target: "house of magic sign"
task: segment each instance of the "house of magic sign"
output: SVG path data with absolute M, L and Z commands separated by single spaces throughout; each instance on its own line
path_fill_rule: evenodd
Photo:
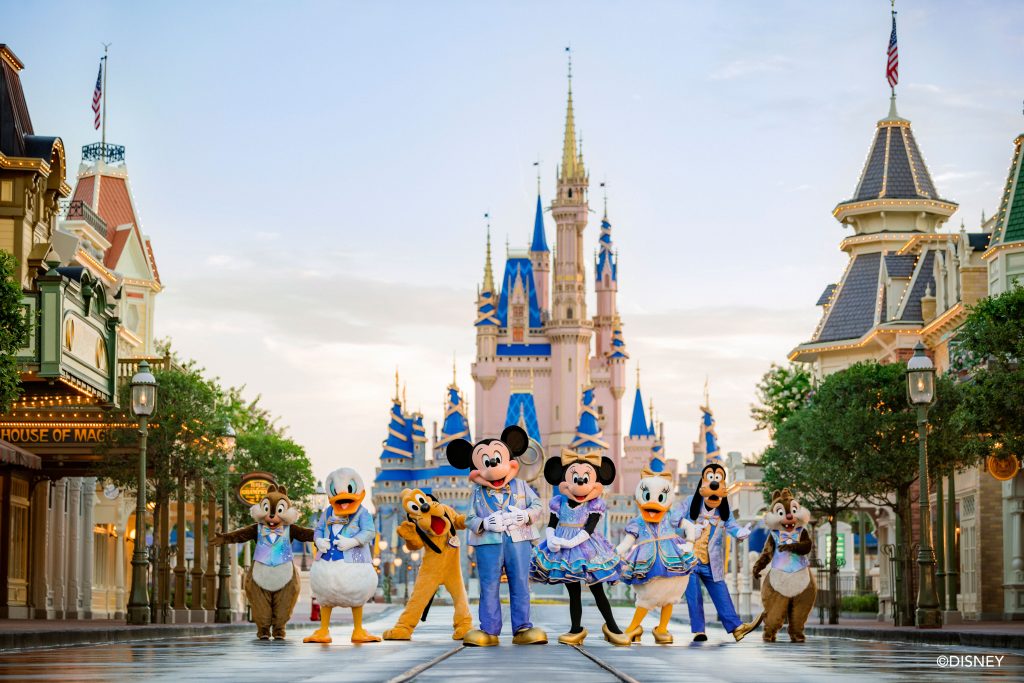
M 0 440 L 18 444 L 100 443 L 106 440 L 109 429 L 121 427 L 121 425 L 93 424 L 71 425 L 55 425 L 35 426 L 22 424 L 17 426 L 0 425 Z

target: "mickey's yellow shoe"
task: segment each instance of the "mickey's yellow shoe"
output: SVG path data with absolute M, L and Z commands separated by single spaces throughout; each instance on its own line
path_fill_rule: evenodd
M 483 647 L 496 646 L 500 643 L 499 638 L 495 635 L 490 634 L 478 629 L 474 629 L 466 634 L 463 639 L 463 643 L 468 646 Z

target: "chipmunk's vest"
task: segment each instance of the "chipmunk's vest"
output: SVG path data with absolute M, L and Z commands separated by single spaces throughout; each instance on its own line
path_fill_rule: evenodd
M 286 525 L 273 531 L 269 526 L 258 524 L 258 538 L 254 554 L 253 579 L 257 585 L 270 592 L 275 592 L 281 589 L 292 580 L 294 572 L 292 561 L 290 526 Z
M 798 542 L 803 532 L 803 527 L 798 527 L 792 532 L 772 530 L 771 534 L 775 544 L 775 549 L 768 578 L 773 588 L 785 597 L 792 598 L 798 596 L 806 589 L 810 582 L 809 555 L 801 555 L 781 549 L 783 545 Z

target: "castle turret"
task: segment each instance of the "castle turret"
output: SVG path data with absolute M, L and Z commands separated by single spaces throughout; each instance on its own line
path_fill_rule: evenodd
M 608 445 L 603 436 L 594 404 L 594 394 L 593 387 L 587 387 L 583 388 L 579 418 L 571 448 L 579 452 L 607 451 Z
M 472 366 L 472 376 L 483 390 L 491 389 L 497 377 L 495 363 L 499 321 L 497 315 L 497 294 L 495 290 L 491 257 L 491 247 L 490 230 L 488 225 L 483 283 L 478 292 L 477 301 L 477 312 L 475 324 L 477 336 L 477 347 L 476 360 Z
M 596 357 L 607 357 L 611 352 L 612 334 L 618 320 L 617 301 L 617 256 L 613 250 L 611 228 L 606 207 L 601 223 L 601 233 L 599 239 L 599 250 L 595 266 L 595 287 L 597 299 L 597 314 L 594 319 L 596 342 Z
M 553 452 L 570 445 L 575 438 L 575 422 L 581 386 L 589 382 L 587 367 L 593 324 L 586 316 L 583 235 L 587 222 L 589 207 L 587 199 L 588 177 L 580 150 L 577 145 L 571 84 L 572 80 L 570 60 L 569 81 L 562 161 L 558 174 L 556 195 L 550 209 L 556 224 L 556 246 L 550 319 L 545 331 L 551 345 L 551 367 L 552 435 L 546 447 Z
M 457 385 L 454 366 L 453 367 L 453 381 L 447 388 L 446 398 L 444 408 L 444 419 L 439 437 L 436 441 L 434 448 L 434 455 L 435 465 L 439 466 L 448 464 L 446 453 L 447 445 L 452 441 L 459 438 L 471 441 L 471 436 L 465 400 Z
M 648 425 L 640 385 L 640 373 L 637 367 L 636 386 L 629 432 L 623 440 L 623 455 L 618 466 L 619 473 L 614 490 L 619 493 L 632 493 L 639 481 L 642 469 L 651 463 L 656 443 L 653 424 Z
M 532 241 L 529 253 L 533 268 L 538 304 L 543 313 L 546 317 L 550 308 L 550 252 L 546 238 L 541 197 L 538 186 L 538 192 Z

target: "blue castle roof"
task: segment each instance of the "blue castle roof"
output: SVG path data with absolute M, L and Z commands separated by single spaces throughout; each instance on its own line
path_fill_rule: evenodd
M 508 408 L 506 414 L 505 426 L 518 425 L 524 428 L 529 437 L 542 444 L 533 393 L 528 392 L 515 392 L 510 394 Z
M 601 233 L 599 239 L 599 252 L 596 270 L 595 280 L 600 282 L 602 279 L 606 270 L 610 270 L 611 280 L 617 281 L 617 260 L 612 250 L 611 225 L 605 216 L 601 223 Z
M 645 412 L 640 388 L 638 384 L 636 391 L 632 416 L 630 427 L 629 436 L 642 438 L 654 435 L 653 427 L 648 425 Z
M 448 387 L 445 409 L 445 416 L 437 446 L 444 446 L 454 439 L 461 438 L 471 442 L 469 425 L 465 410 L 465 405 L 457 387 L 453 384 Z
M 510 257 L 506 262 L 502 286 L 498 304 L 496 317 L 502 327 L 508 327 L 509 300 L 516 285 L 520 283 L 526 293 L 529 307 L 528 324 L 529 328 L 538 328 L 542 326 L 541 313 L 537 298 L 532 263 L 530 259 L 525 257 Z
M 546 240 L 543 218 L 543 212 L 540 194 L 538 194 L 537 199 L 535 219 L 533 237 L 531 247 L 531 252 L 550 252 Z
M 607 354 L 608 358 L 613 359 L 627 359 L 629 358 L 622 332 L 621 323 L 617 322 L 616 323 L 612 333 L 611 347 Z
M 480 293 L 480 301 L 477 311 L 477 318 L 475 322 L 475 326 L 483 326 L 490 325 L 497 326 L 499 322 L 496 316 L 495 295 L 493 291 L 486 290 Z
M 593 405 L 595 396 L 593 387 L 585 387 L 583 391 L 582 402 L 575 440 L 571 444 L 572 449 L 583 452 L 608 449 L 608 444 L 603 439 L 603 434 L 600 426 L 596 409 Z
M 404 457 L 413 458 L 413 421 L 403 416 L 401 403 L 397 398 L 393 401 L 388 428 L 388 435 L 383 444 L 383 448 L 380 458 L 386 458 Z
M 705 449 L 707 458 L 711 459 L 720 458 L 720 448 L 717 442 L 717 435 L 714 426 L 715 422 L 710 408 L 705 407 L 701 407 L 702 413 L 702 421 L 705 440 Z
M 397 481 L 406 482 L 421 481 L 437 477 L 456 477 L 465 478 L 467 471 L 458 469 L 450 465 L 443 465 L 437 467 L 418 469 L 382 469 L 375 478 L 376 482 L 387 481 Z
M 417 412 L 413 417 L 412 422 L 412 437 L 414 441 L 421 442 L 426 442 L 426 434 L 423 422 L 423 415 Z

